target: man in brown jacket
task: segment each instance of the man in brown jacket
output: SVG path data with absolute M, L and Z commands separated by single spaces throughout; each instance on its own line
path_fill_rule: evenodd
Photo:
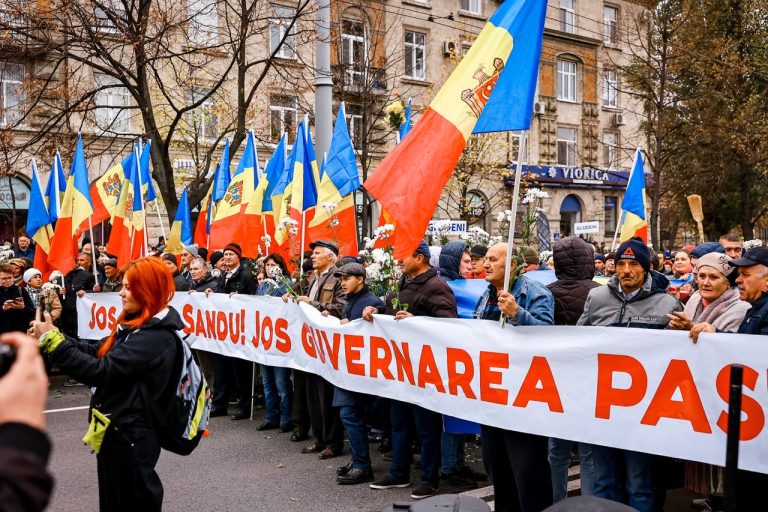
M 343 429 L 338 409 L 332 407 L 334 387 L 318 375 L 306 374 L 306 391 L 311 427 L 316 439 L 314 443 L 302 449 L 302 453 L 318 453 L 319 459 L 327 459 L 341 455 L 343 446 Z M 310 244 L 314 274 L 308 283 L 309 291 L 307 296 L 295 297 L 296 303 L 305 302 L 322 312 L 327 310 L 332 316 L 340 317 L 347 300 L 342 288 L 340 279 L 334 276 L 339 253 L 338 248 L 332 241 L 319 240 Z M 282 298 L 287 301 L 290 296 L 286 295 Z

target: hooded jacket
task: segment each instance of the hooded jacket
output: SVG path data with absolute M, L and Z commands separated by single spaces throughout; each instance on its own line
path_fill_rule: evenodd
M 554 244 L 553 255 L 557 280 L 547 286 L 554 297 L 554 315 L 555 325 L 575 325 L 583 312 L 585 303 L 591 290 L 601 285 L 592 280 L 595 274 L 594 267 L 594 257 L 592 247 L 582 239 L 577 237 L 566 237 Z
M 445 280 L 450 281 L 461 279 L 465 279 L 459 273 L 459 269 L 462 257 L 467 248 L 467 244 L 462 241 L 452 241 L 445 245 L 442 249 L 439 256 L 439 273 Z
M 739 327 L 738 332 L 745 334 L 757 334 L 768 335 L 768 292 L 764 292 L 758 300 L 752 304 L 752 307 L 748 310 L 744 319 Z
M 190 291 L 190 282 L 177 270 L 173 275 L 173 280 L 176 291 Z
M 86 385 L 96 387 L 90 405 L 109 417 L 112 423 L 123 427 L 136 425 L 145 426 L 151 425 L 140 389 L 140 384 L 144 383 L 158 409 L 163 410 L 170 398 L 169 385 L 173 366 L 177 351 L 177 331 L 182 329 L 184 325 L 177 311 L 169 306 L 133 331 L 123 331 L 118 333 L 118 341 L 103 358 L 96 355 L 100 344 L 92 345 L 68 336 L 50 355 L 50 359 L 65 373 Z
M 637 294 L 629 300 L 625 298 L 616 275 L 611 278 L 606 286 L 600 286 L 591 290 L 584 307 L 584 311 L 576 325 L 627 327 L 655 329 L 662 329 L 666 327 L 669 321 L 666 315 L 683 309 L 682 304 L 673 296 L 666 293 L 668 282 L 666 277 L 654 271 L 647 272 L 645 281 Z

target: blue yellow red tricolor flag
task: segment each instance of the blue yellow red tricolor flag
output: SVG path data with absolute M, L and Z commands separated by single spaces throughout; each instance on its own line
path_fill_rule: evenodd
M 638 237 L 642 238 L 644 242 L 648 243 L 648 227 L 646 215 L 645 178 L 643 157 L 639 147 L 636 151 L 633 165 L 628 182 L 626 191 L 621 203 L 622 215 L 620 223 L 620 243 L 634 237 Z
M 164 252 L 176 255 L 180 255 L 184 245 L 191 245 L 193 241 L 190 210 L 187 192 L 187 188 L 185 187 L 180 198 L 179 202 Z
M 111 218 L 114 213 L 121 187 L 123 181 L 130 171 L 135 157 L 134 147 L 131 147 L 131 151 L 123 160 L 112 167 L 107 171 L 91 185 L 90 192 L 93 202 L 94 211 L 91 223 L 95 225 Z
M 50 217 L 46 204 L 36 163 L 34 159 L 32 161 L 32 180 L 29 205 L 28 216 L 26 226 L 26 234 L 36 242 L 34 258 L 34 267 L 42 272 L 44 280 L 46 281 L 51 269 L 48 268 L 48 257 L 51 247 L 51 241 L 53 234 Z
M 440 196 L 458 161 L 469 137 L 473 133 L 527 129 L 530 124 L 540 57 L 544 22 L 547 5 L 547 0 L 507 0 L 501 4 L 483 29 L 467 54 L 459 64 L 406 138 L 387 155 L 363 186 L 394 219 L 397 235 L 393 256 L 400 258 L 411 255 L 422 239 Z
M 117 258 L 119 267 L 123 267 L 132 260 L 141 256 L 145 243 L 143 205 L 139 184 L 140 175 L 138 148 L 135 147 L 130 169 L 126 169 L 128 173 L 122 182 L 117 204 L 112 219 L 112 228 L 107 246 L 107 252 Z
M 80 229 L 83 225 L 86 230 L 89 218 L 93 213 L 93 207 L 89 191 L 89 183 L 82 138 L 79 133 L 77 144 L 63 199 L 59 218 L 55 228 L 48 260 L 49 266 L 66 274 L 74 267 L 78 248 L 77 238 Z
M 53 223 L 58 219 L 64 194 L 66 189 L 66 179 L 61 161 L 60 154 L 56 151 L 47 182 L 44 197 L 46 206 L 49 214 L 50 222 Z

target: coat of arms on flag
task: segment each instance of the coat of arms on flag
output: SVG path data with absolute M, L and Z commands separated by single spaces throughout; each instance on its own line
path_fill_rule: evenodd
M 473 74 L 473 78 L 478 79 L 479 85 L 473 89 L 467 89 L 462 92 L 462 100 L 469 105 L 473 113 L 476 117 L 480 116 L 486 103 L 490 96 L 492 91 L 496 84 L 505 64 L 501 58 L 496 57 L 493 62 L 494 70 L 493 74 L 489 75 L 484 71 L 482 67 L 478 67 L 477 71 Z
M 107 196 L 112 196 L 118 198 L 121 186 L 121 180 L 119 176 L 114 172 L 109 178 L 102 182 L 102 186 L 104 191 Z
M 242 200 L 243 188 L 243 182 L 241 181 L 233 186 L 229 187 L 223 199 L 229 204 L 233 206 L 240 204 Z

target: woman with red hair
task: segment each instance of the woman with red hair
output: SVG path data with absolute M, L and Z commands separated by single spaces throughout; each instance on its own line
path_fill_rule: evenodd
M 125 267 L 120 295 L 123 309 L 111 334 L 100 343 L 92 344 L 66 336 L 52 326 L 48 314 L 43 322 L 34 322 L 31 331 L 40 338 L 43 351 L 62 371 L 78 381 L 96 388 L 91 400 L 89 417 L 91 422 L 84 440 L 97 454 L 100 510 L 105 511 L 161 511 L 164 487 L 154 469 L 161 450 L 159 438 L 141 389 L 142 385 L 157 406 L 155 410 L 164 410 L 172 396 L 170 379 L 178 347 L 176 331 L 184 328 L 180 316 L 169 304 L 175 289 L 171 273 L 159 258 L 148 257 L 131 262 Z

